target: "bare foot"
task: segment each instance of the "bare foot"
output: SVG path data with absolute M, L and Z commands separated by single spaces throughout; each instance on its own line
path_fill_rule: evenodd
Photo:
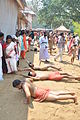
M 79 80 L 80 82 L 80 77 L 76 77 L 75 80 Z
M 76 94 L 74 97 L 76 98 L 74 98 L 74 102 L 77 106 L 78 105 L 77 98 Z
M 73 92 L 69 93 L 73 96 L 76 94 Z

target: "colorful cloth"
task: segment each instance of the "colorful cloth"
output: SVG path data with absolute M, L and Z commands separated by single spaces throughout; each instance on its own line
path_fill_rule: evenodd
M 73 40 L 72 38 L 69 43 L 69 53 L 70 51 L 70 50 L 72 46 L 74 41 Z
M 44 102 L 42 101 L 46 100 L 47 96 L 48 97 L 50 90 L 48 89 L 38 88 L 37 86 L 35 93 L 36 96 L 35 99 L 36 102 Z
M 23 40 L 25 51 L 26 53 L 27 49 L 26 39 L 26 35 L 24 33 Z
M 21 50 L 21 55 L 22 59 L 24 59 L 26 54 L 25 53 L 24 49 L 22 52 Z
M 25 50 L 23 40 L 23 36 L 21 36 L 21 51 Z
M 53 80 L 57 81 L 62 80 L 63 76 L 57 71 L 58 72 L 53 72 L 49 74 L 49 80 Z

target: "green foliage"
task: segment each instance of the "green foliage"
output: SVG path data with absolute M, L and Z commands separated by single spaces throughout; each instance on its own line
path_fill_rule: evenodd
M 74 22 L 73 20 L 74 31 L 75 35 L 77 32 L 80 37 L 80 24 L 78 22 Z
M 50 26 L 52 23 L 53 27 L 56 27 L 62 24 L 62 23 L 68 27 L 72 24 L 72 20 L 79 22 L 80 22 L 80 0 L 43 0 L 42 3 L 43 1 L 43 6 L 41 10 L 39 12 L 39 22 L 43 24 L 45 21 L 46 25 Z

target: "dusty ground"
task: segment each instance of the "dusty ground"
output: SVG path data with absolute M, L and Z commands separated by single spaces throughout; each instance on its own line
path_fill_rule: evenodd
M 0 81 L 0 120 L 80 120 L 80 82 L 74 81 L 76 80 L 70 81 L 64 80 L 60 82 L 52 81 L 48 81 L 40 82 L 42 81 L 36 82 L 34 83 L 37 85 L 38 87 L 38 85 L 44 88 L 49 88 L 53 90 L 65 90 L 74 91 L 76 94 L 78 98 L 78 105 L 75 105 L 72 100 L 60 101 L 53 103 L 47 102 L 39 103 L 32 101 L 30 106 L 29 107 L 23 103 L 23 101 L 25 98 L 24 94 L 16 89 L 15 90 L 12 86 L 12 81 L 17 78 L 18 78 L 22 79 L 23 78 L 17 75 L 4 75 L 4 81 Z M 53 62 L 56 66 L 60 66 L 62 68 L 63 72 L 67 72 L 73 75 L 80 75 L 80 68 L 79 63 L 76 59 L 74 65 L 71 65 L 70 62 L 70 57 L 66 55 L 63 56 L 64 63 L 59 63 L 59 61 L 55 62 L 54 62 L 53 57 L 55 56 L 51 56 L 50 59 L 51 65 Z M 27 56 L 28 60 L 33 61 L 35 65 L 35 66 L 39 64 L 39 59 L 38 54 L 35 54 L 32 52 L 28 53 L 27 52 L 26 58 Z M 23 67 L 25 67 L 26 63 L 25 60 L 21 60 L 20 62 L 20 66 Z M 45 66 L 47 64 L 42 63 L 41 66 Z

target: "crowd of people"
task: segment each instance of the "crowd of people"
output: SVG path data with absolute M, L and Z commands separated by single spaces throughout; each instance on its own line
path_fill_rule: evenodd
M 21 31 L 17 31 L 15 35 L 8 35 L 6 36 L 6 40 L 4 40 L 4 33 L 2 32 L 0 32 L 0 80 L 3 80 L 3 75 L 4 73 L 8 74 L 17 72 L 18 70 L 19 64 L 19 60 L 20 58 L 25 59 L 26 51 L 27 53 L 30 49 L 30 44 L 32 40 L 32 33 L 28 31 L 27 33 L 25 31 L 23 30 Z M 27 37 L 28 36 L 28 41 L 26 41 Z M 27 34 L 27 36 L 25 35 Z
M 20 69 L 19 66 L 19 62 L 21 58 L 24 59 L 26 58 L 26 52 L 29 52 L 30 50 L 30 46 L 33 42 L 34 49 L 33 50 L 37 52 L 38 50 L 39 52 L 39 66 L 41 63 L 43 59 L 45 62 L 49 62 L 50 55 L 52 55 L 54 50 L 57 48 L 58 48 L 58 54 L 54 55 L 56 56 L 52 58 L 55 62 L 59 56 L 60 58 L 60 62 L 64 61 L 63 60 L 62 56 L 64 52 L 71 56 L 71 64 L 73 64 L 75 58 L 77 57 L 78 60 L 80 60 L 80 40 L 78 34 L 74 35 L 73 33 L 55 33 L 52 31 L 48 32 L 44 31 L 40 31 L 32 32 L 34 31 L 19 30 L 21 31 L 17 31 L 15 35 L 8 35 L 6 36 L 6 40 L 4 40 L 4 33 L 0 32 L 0 80 L 3 80 L 3 74 L 14 74 L 18 71 L 29 71 L 28 76 L 24 76 L 23 74 L 18 74 L 25 77 L 29 77 L 30 78 L 29 81 L 23 80 L 25 81 L 15 80 L 13 82 L 13 87 L 16 87 L 20 89 L 23 89 L 26 95 L 27 99 L 27 103 L 30 103 L 31 96 L 35 98 L 36 101 L 40 101 L 40 102 L 45 100 L 49 101 L 62 100 L 73 99 L 76 104 L 77 102 L 77 98 L 75 94 L 76 93 L 68 92 L 57 92 L 57 93 L 48 89 L 41 89 L 37 87 L 34 86 L 32 82 L 36 80 L 57 80 L 59 81 L 63 79 L 63 78 L 67 78 L 71 79 L 80 80 L 80 77 L 78 77 L 72 76 L 66 73 L 64 73 L 58 72 L 62 69 L 55 66 L 50 65 L 42 68 L 39 67 L 41 66 L 35 67 L 33 63 L 29 62 L 28 60 L 26 61 L 28 64 L 30 68 Z M 49 74 L 41 76 L 38 76 L 35 71 L 36 70 L 47 71 L 49 67 L 53 69 L 53 72 L 50 72 Z M 55 73 L 54 69 L 58 70 Z

